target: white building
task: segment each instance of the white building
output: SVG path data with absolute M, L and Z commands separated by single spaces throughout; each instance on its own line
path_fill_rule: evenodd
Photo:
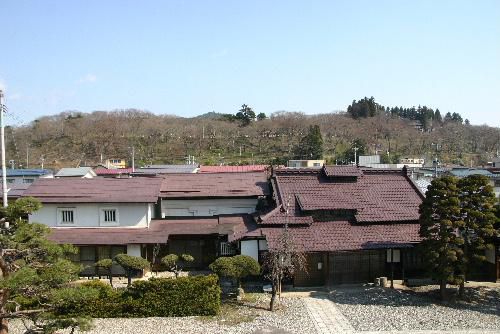
M 269 194 L 269 187 L 266 173 L 229 173 L 209 174 L 170 174 L 163 177 L 146 177 L 121 179 L 105 178 L 64 178 L 49 180 L 39 180 L 24 192 L 23 196 L 37 197 L 44 206 L 29 217 L 30 221 L 45 224 L 52 229 L 49 238 L 56 242 L 77 245 L 81 251 L 75 260 L 88 267 L 82 274 L 94 275 L 96 270 L 92 265 L 100 259 L 109 258 L 121 253 L 152 259 L 154 248 L 158 245 L 163 256 L 170 253 L 180 254 L 189 253 L 196 259 L 191 265 L 196 268 L 206 268 L 217 256 L 237 254 L 239 246 L 241 253 L 258 258 L 260 252 L 266 249 L 262 242 L 251 240 L 231 244 L 242 233 L 256 227 L 252 215 Z M 117 266 L 113 272 L 118 275 L 121 269 Z
M 97 176 L 97 175 L 91 167 L 78 167 L 76 168 L 63 168 L 58 171 L 55 176 L 57 178 L 67 177 L 78 178 L 93 178 Z
M 6 169 L 6 178 L 8 187 L 16 185 L 25 184 L 29 184 L 33 183 L 36 179 L 41 178 L 53 178 L 54 176 L 52 171 L 47 169 Z M 2 176 L 2 172 L 0 169 L 0 176 Z

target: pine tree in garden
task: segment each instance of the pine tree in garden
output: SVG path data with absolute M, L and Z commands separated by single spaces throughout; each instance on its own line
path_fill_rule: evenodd
M 0 223 L 0 268 L 1 272 L 0 281 L 0 334 L 8 333 L 8 320 L 18 318 L 31 321 L 31 323 L 25 322 L 27 333 L 54 333 L 58 328 L 77 327 L 84 329 L 89 323 L 84 319 L 77 319 L 58 317 L 54 316 L 51 297 L 53 293 L 63 287 L 69 282 L 78 278 L 80 267 L 75 265 L 68 260 L 68 255 L 77 252 L 74 247 L 66 245 L 58 245 L 46 239 L 50 229 L 44 225 L 26 222 L 25 216 L 40 208 L 41 204 L 33 198 L 21 198 L 7 207 L 0 209 L 1 216 Z
M 473 266 L 485 261 L 485 250 L 493 247 L 493 242 L 492 238 L 496 233 L 494 225 L 496 221 L 495 213 L 495 205 L 497 200 L 487 177 L 482 175 L 472 175 L 458 180 L 459 196 L 462 222 L 459 226 L 458 229 L 463 240 L 463 252 L 459 259 L 460 287 L 459 294 L 463 297 L 464 288 L 464 284 L 467 274 Z
M 448 282 L 455 280 L 455 273 L 458 260 L 462 255 L 463 238 L 457 232 L 457 228 L 463 225 L 460 215 L 461 211 L 458 188 L 457 185 L 458 180 L 450 175 L 433 180 L 429 187 L 424 200 L 419 209 L 420 217 L 420 236 L 423 238 L 421 246 L 428 271 L 433 278 L 439 281 L 441 298 L 446 300 L 446 286 Z

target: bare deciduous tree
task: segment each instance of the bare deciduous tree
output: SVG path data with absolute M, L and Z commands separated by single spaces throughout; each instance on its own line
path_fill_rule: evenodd
M 305 254 L 298 247 L 294 240 L 289 227 L 285 225 L 280 235 L 277 236 L 273 242 L 273 247 L 269 249 L 264 261 L 264 276 L 271 281 L 272 288 L 272 292 L 270 304 L 270 311 L 274 310 L 276 299 L 277 296 L 281 297 L 281 288 L 283 280 L 287 278 L 293 278 L 298 271 L 307 271 L 307 262 Z

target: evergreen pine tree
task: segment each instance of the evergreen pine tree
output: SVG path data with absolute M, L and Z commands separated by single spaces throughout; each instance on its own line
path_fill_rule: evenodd
M 448 282 L 455 279 L 454 275 L 459 256 L 462 256 L 462 249 L 463 239 L 456 233 L 457 227 L 463 224 L 460 220 L 461 211 L 457 183 L 457 178 L 450 176 L 445 176 L 440 178 L 433 180 L 427 191 L 426 196 L 419 209 L 420 217 L 420 235 L 423 239 L 421 245 L 423 256 L 430 274 L 434 278 L 439 281 L 441 298 L 446 300 L 446 287 Z
M 300 159 L 311 159 L 316 160 L 323 159 L 323 141 L 319 125 L 311 125 L 306 136 L 301 139 L 298 145 L 295 149 L 295 158 Z
M 497 200 L 487 177 L 482 175 L 471 175 L 458 181 L 462 223 L 459 227 L 460 234 L 464 241 L 463 248 L 463 252 L 459 259 L 460 287 L 460 295 L 463 296 L 464 288 L 464 284 L 467 274 L 474 265 L 480 264 L 486 260 L 485 253 L 485 249 L 493 247 L 492 238 L 496 233 L 494 225 L 496 220 L 495 214 L 496 210 L 495 205 Z

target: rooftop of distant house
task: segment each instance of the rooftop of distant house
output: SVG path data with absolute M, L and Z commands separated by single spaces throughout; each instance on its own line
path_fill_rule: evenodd
M 493 173 L 486 169 L 466 168 L 454 168 L 448 172 L 450 173 L 450 174 L 457 177 L 466 177 L 472 175 L 483 175 L 489 177 L 493 177 Z
M 77 167 L 75 168 L 61 168 L 55 175 L 55 177 L 81 177 L 88 174 L 89 173 L 94 176 L 97 176 L 91 167 Z
M 134 169 L 136 174 L 160 174 L 183 173 L 195 173 L 199 170 L 199 165 L 188 164 L 184 165 L 148 165 L 144 167 Z
M 7 169 L 6 172 L 6 176 L 9 177 L 25 176 L 26 177 L 36 177 L 53 174 L 52 170 L 46 169 Z M 2 170 L 0 168 L 0 176 L 4 175 L 3 174 Z
M 112 175 L 120 175 L 129 174 L 133 172 L 132 168 L 109 168 L 99 167 L 95 169 L 94 168 L 94 172 L 99 176 Z
M 163 180 L 161 188 L 161 197 L 166 198 L 203 198 L 210 197 L 217 198 L 240 197 L 258 197 L 271 194 L 267 178 L 267 174 L 263 172 L 248 172 L 246 173 L 211 173 L 189 174 L 171 174 L 163 175 Z
M 199 173 L 228 173 L 257 172 L 261 172 L 265 171 L 270 167 L 267 165 L 252 165 L 230 166 L 225 165 L 223 166 L 213 166 L 201 165 L 200 168 Z

